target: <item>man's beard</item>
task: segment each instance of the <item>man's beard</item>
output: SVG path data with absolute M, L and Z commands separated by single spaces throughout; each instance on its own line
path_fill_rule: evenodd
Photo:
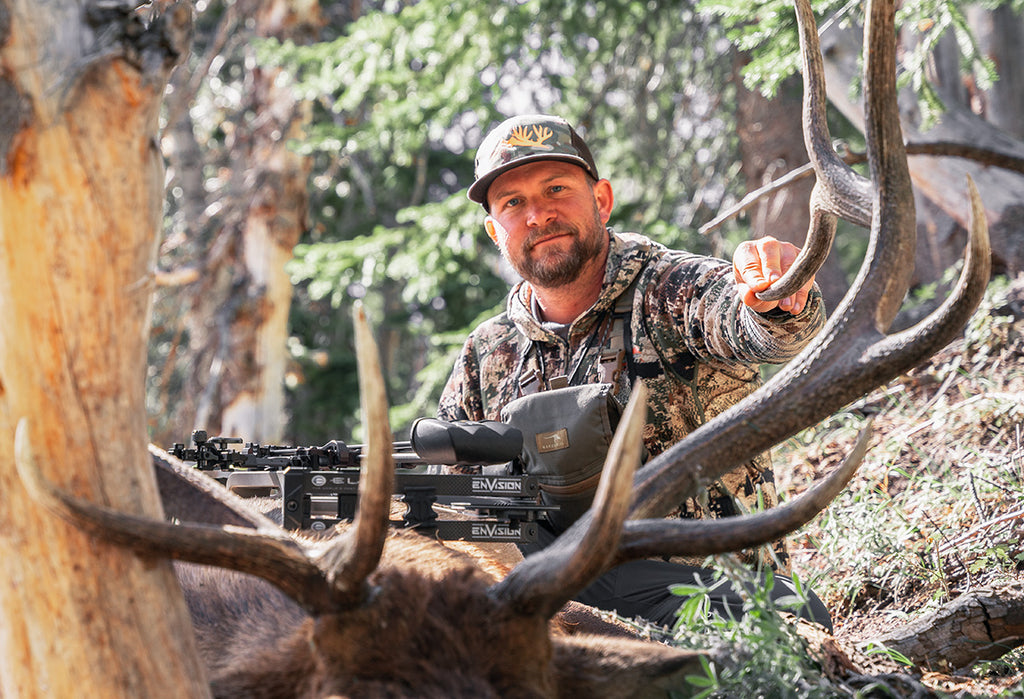
M 514 256 L 506 249 L 506 258 L 512 266 L 523 278 L 536 286 L 547 288 L 555 288 L 567 285 L 576 280 L 587 263 L 602 252 L 606 231 L 598 219 L 586 227 L 585 232 L 575 225 L 564 223 L 556 223 L 534 231 L 521 247 L 518 255 Z M 567 250 L 554 249 L 541 254 L 533 254 L 534 247 L 538 242 L 554 235 L 567 233 L 572 235 L 572 243 Z

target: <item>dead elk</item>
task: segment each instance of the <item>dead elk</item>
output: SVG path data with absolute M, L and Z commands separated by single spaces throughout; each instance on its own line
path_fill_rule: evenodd
M 167 557 L 205 566 L 180 569 L 213 690 L 219 696 L 272 697 L 355 696 L 450 696 L 555 697 L 570 694 L 603 697 L 660 695 L 699 669 L 700 653 L 637 641 L 550 633 L 549 620 L 591 580 L 618 563 L 658 554 L 703 554 L 740 549 L 777 539 L 811 519 L 840 491 L 855 467 L 856 457 L 798 499 L 766 513 L 702 523 L 659 520 L 674 505 L 716 477 L 919 363 L 955 336 L 978 303 L 988 280 L 988 242 L 978 195 L 972 189 L 973 227 L 962 278 L 947 303 L 913 329 L 891 336 L 885 334 L 906 291 L 913 259 L 914 212 L 895 98 L 894 0 L 872 0 L 865 35 L 868 146 L 871 181 L 858 178 L 832 154 L 824 124 L 824 96 L 815 26 L 806 3 L 798 1 L 806 84 L 805 132 L 818 178 L 806 256 L 793 275 L 804 275 L 828 253 L 835 214 L 871 224 L 869 255 L 853 288 L 817 339 L 768 385 L 637 470 L 644 417 L 644 387 L 635 389 L 608 457 L 593 508 L 552 545 L 522 562 L 497 582 L 467 560 L 417 535 L 386 532 L 393 473 L 383 382 L 365 318 L 356 317 L 364 423 L 369 427 L 356 522 L 334 539 L 308 540 L 292 537 L 236 499 L 199 480 L 177 492 L 209 508 L 230 513 L 230 521 L 218 525 L 154 521 L 113 512 L 63 493 L 39 478 L 24 438 L 17 445 L 19 471 L 33 495 L 66 519 L 110 543 L 132 547 L 142 555 Z

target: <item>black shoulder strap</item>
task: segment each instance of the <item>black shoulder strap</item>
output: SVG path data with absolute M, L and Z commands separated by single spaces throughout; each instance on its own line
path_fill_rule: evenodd
M 609 346 L 600 352 L 597 359 L 600 369 L 600 382 L 616 385 L 624 368 L 627 372 L 627 394 L 621 398 L 625 401 L 636 375 L 632 353 L 632 330 L 631 325 L 633 304 L 636 287 L 641 275 L 638 273 L 631 283 L 618 297 L 612 311 L 612 323 L 609 333 Z M 523 373 L 529 355 L 535 343 L 517 327 L 519 337 L 522 342 L 515 374 L 521 397 L 542 390 L 544 377 L 534 367 Z M 578 371 L 581 367 L 577 366 L 572 376 L 583 375 Z
M 638 274 L 624 292 L 618 298 L 613 310 L 609 346 L 599 355 L 602 382 L 616 384 L 623 369 L 627 371 L 627 386 L 631 387 L 636 375 L 632 354 L 632 335 L 631 322 L 635 291 L 640 274 Z
M 527 336 L 517 327 L 518 335 L 522 344 L 514 377 L 519 387 L 519 396 L 524 396 L 533 394 L 541 390 L 542 380 L 540 373 L 536 368 L 532 368 L 524 375 L 523 370 L 531 350 L 533 349 L 534 341 Z

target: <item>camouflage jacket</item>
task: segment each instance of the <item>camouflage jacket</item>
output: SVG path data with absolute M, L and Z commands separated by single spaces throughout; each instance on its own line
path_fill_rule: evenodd
M 514 286 L 508 297 L 505 312 L 482 323 L 467 339 L 440 400 L 438 416 L 443 419 L 498 420 L 503 406 L 520 395 L 520 380 L 532 370 L 547 379 L 574 375 L 574 384 L 604 380 L 597 356 L 611 344 L 612 313 L 620 296 L 632 287 L 627 370 L 619 375 L 616 395 L 624 402 L 632 378 L 644 379 L 649 392 L 645 445 L 652 456 L 660 453 L 699 426 L 746 396 L 760 385 L 758 364 L 786 362 L 802 349 L 824 324 L 824 309 L 816 287 L 799 315 L 780 312 L 758 314 L 742 304 L 736 292 L 731 264 L 722 260 L 671 250 L 640 235 L 611 233 L 611 242 L 604 285 L 596 304 L 570 324 L 566 338 L 539 322 L 532 311 L 532 287 L 524 281 Z M 770 461 L 767 454 L 727 475 L 703 496 L 680 504 L 677 516 L 696 518 L 726 516 L 761 507 L 771 507 L 777 502 Z

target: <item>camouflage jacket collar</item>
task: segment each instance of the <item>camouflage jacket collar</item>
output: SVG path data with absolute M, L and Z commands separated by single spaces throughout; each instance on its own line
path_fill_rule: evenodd
M 655 252 L 664 247 L 647 238 L 633 233 L 618 234 L 608 228 L 610 243 L 604 282 L 599 297 L 592 307 L 572 322 L 569 332 L 570 336 L 589 333 L 600 318 L 614 307 L 617 299 L 629 286 L 645 266 Z M 557 336 L 543 327 L 532 311 L 533 289 L 529 282 L 521 281 L 513 287 L 507 298 L 506 311 L 508 318 L 513 321 L 522 333 L 532 340 L 546 342 L 560 341 Z

